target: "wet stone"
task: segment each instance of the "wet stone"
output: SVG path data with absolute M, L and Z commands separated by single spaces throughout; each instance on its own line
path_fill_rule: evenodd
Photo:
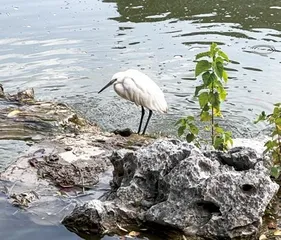
M 131 129 L 127 128 L 123 129 L 118 129 L 113 131 L 114 134 L 119 135 L 124 137 L 128 137 L 132 135 L 133 133 L 133 131 Z
M 30 159 L 30 164 L 37 169 L 38 176 L 44 179 L 45 178 L 50 180 L 54 184 L 60 187 L 65 188 L 81 187 L 84 188 L 91 188 L 98 183 L 98 178 L 97 174 L 105 169 L 99 169 L 99 171 L 95 171 L 98 169 L 94 166 L 79 167 L 73 164 L 61 163 L 57 162 L 59 159 L 57 155 L 49 159 L 49 161 L 39 161 L 34 158 Z
M 89 200 L 102 197 L 109 188 L 109 183 L 112 173 L 112 166 L 108 158 L 114 150 L 120 149 L 122 145 L 128 148 L 137 145 L 146 145 L 154 139 L 147 137 L 137 137 L 133 135 L 126 138 L 112 133 L 102 132 L 97 125 L 86 120 L 65 104 L 50 102 L 40 102 L 35 100 L 33 89 L 25 90 L 15 94 L 5 93 L 1 84 L 0 93 L 0 139 L 14 139 L 12 149 L 19 150 L 14 146 L 22 140 L 28 140 L 28 144 L 21 153 L 12 155 L 10 164 L 0 174 L 0 189 L 7 195 L 7 199 L 14 205 L 25 209 L 27 213 L 31 213 L 30 217 L 35 221 L 45 224 L 60 222 L 65 215 L 71 211 L 78 202 L 82 203 Z
M 69 146 L 67 146 L 66 148 L 65 146 L 65 151 L 71 151 L 73 149 Z
M 73 212 L 62 221 L 64 225 L 77 232 L 95 232 L 101 234 L 101 226 L 111 233 L 118 233 L 120 228 L 134 229 L 137 222 L 140 229 L 149 229 L 158 235 L 167 234 L 161 239 L 177 239 L 169 237 L 171 233 L 176 232 L 181 240 L 182 235 L 212 239 L 235 239 L 241 236 L 254 239 L 258 235 L 262 224 L 261 220 L 269 203 L 278 191 L 279 186 L 271 180 L 268 171 L 258 153 L 251 149 L 243 147 L 235 148 L 226 153 L 218 151 L 202 152 L 193 145 L 174 139 L 160 139 L 147 146 L 142 147 L 136 151 L 127 152 L 122 149 L 114 152 L 109 158 L 114 167 L 111 185 L 111 192 L 104 200 L 93 200 L 76 207 Z M 86 221 L 87 225 L 80 224 Z M 242 165 L 245 160 L 247 165 Z

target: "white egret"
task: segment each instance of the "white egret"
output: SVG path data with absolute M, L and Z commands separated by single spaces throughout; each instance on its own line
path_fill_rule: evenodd
M 149 111 L 149 115 L 145 126 L 142 134 L 145 134 L 148 124 L 152 114 L 152 111 L 156 111 L 162 113 L 167 113 L 167 104 L 163 93 L 153 80 L 150 79 L 146 74 L 142 73 L 137 70 L 130 69 L 123 72 L 119 72 L 114 74 L 110 82 L 101 89 L 98 93 L 100 93 L 109 86 L 113 85 L 116 93 L 123 98 L 133 102 L 138 106 L 141 106 L 141 117 L 139 126 L 138 130 L 138 134 L 140 134 L 143 119 L 145 112 L 146 107 Z

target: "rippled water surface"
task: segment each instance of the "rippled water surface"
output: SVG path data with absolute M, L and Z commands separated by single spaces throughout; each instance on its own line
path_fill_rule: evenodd
M 217 42 L 223 50 L 230 56 L 231 62 L 228 66 L 230 78 L 227 88 L 229 93 L 227 102 L 223 104 L 223 112 L 228 126 L 233 130 L 235 136 L 254 136 L 261 130 L 251 122 L 261 110 L 270 111 L 273 103 L 280 101 L 281 82 L 280 78 L 281 48 L 281 0 L 266 1 L 262 0 L 205 1 L 201 0 L 157 0 L 151 1 L 115 0 L 65 0 L 2 0 L 0 8 L 0 81 L 8 92 L 33 86 L 37 98 L 44 100 L 57 100 L 69 103 L 77 108 L 91 120 L 96 121 L 108 130 L 123 127 L 137 128 L 136 124 L 139 120 L 140 109 L 116 96 L 112 89 L 97 95 L 98 90 L 106 84 L 115 72 L 129 68 L 135 68 L 143 71 L 159 84 L 165 93 L 169 106 L 169 112 L 166 116 L 155 115 L 148 130 L 152 132 L 163 131 L 167 133 L 175 133 L 174 123 L 181 115 L 198 114 L 198 107 L 193 98 L 194 86 L 198 84 L 194 77 L 194 56 L 198 53 L 206 50 L 211 42 Z M 4 239 L 28 239 L 12 236 L 14 232 Z M 71 233 L 62 230 L 61 239 Z M 10 149 L 10 145 L 6 143 L 0 149 Z
M 116 72 L 130 67 L 142 70 L 158 83 L 165 93 L 169 106 L 169 114 L 165 116 L 155 116 L 149 130 L 174 132 L 173 123 L 179 116 L 198 113 L 198 106 L 192 99 L 194 87 L 198 82 L 194 80 L 194 57 L 196 53 L 206 50 L 212 41 L 218 42 L 223 50 L 228 53 L 232 61 L 228 66 L 230 78 L 228 86 L 229 96 L 223 107 L 225 116 L 237 135 L 254 135 L 257 130 L 252 121 L 261 110 L 270 110 L 273 103 L 279 101 L 279 90 L 281 86 L 280 76 L 281 26 L 281 4 L 279 0 L 269 2 L 260 0 L 242 1 L 186 1 L 182 0 L 170 1 L 132 1 L 127 0 L 117 1 L 75 0 L 69 1 L 53 0 L 43 1 L 3 0 L 0 9 L 0 71 L 1 81 L 9 92 L 18 88 L 34 87 L 37 97 L 41 99 L 58 99 L 73 104 L 90 119 L 97 121 L 105 128 L 110 129 L 128 126 L 134 128 L 139 117 L 139 108 L 118 98 L 112 89 L 98 96 L 97 91 L 110 80 L 112 75 Z

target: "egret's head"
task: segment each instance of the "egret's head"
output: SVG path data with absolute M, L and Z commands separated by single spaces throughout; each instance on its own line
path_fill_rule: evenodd
M 112 80 L 114 84 L 116 82 L 117 83 L 123 80 L 125 76 L 125 72 L 119 72 L 115 73 L 112 77 L 111 82 Z
M 116 83 L 121 82 L 124 77 L 124 73 L 122 72 L 117 72 L 119 73 L 115 73 L 112 77 L 111 81 L 102 88 L 98 93 L 100 93 L 107 88 L 113 84 Z

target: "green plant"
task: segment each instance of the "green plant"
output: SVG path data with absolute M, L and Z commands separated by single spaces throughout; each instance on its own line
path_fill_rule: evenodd
M 271 169 L 271 175 L 277 179 L 280 175 L 281 171 L 281 103 L 276 103 L 275 105 L 274 103 L 274 108 L 272 113 L 268 115 L 263 111 L 258 117 L 256 121 L 253 123 L 257 123 L 261 121 L 265 121 L 273 127 L 273 130 L 270 136 L 271 136 L 271 140 L 269 140 L 265 143 L 265 147 L 264 154 L 269 153 L 271 154 L 273 161 L 273 165 Z
M 200 143 L 201 139 L 198 138 L 199 128 L 194 124 L 195 118 L 192 116 L 189 116 L 179 119 L 176 125 L 180 125 L 178 129 L 178 136 L 182 136 L 186 130 L 188 132 L 186 136 L 187 143 L 188 142 L 194 142 L 194 144 L 198 147 L 200 147 Z
M 219 117 L 223 117 L 220 109 L 221 103 L 226 99 L 227 93 L 223 85 L 228 82 L 228 75 L 224 67 L 225 63 L 229 62 L 228 56 L 218 47 L 216 43 L 212 43 L 210 47 L 209 51 L 200 53 L 196 56 L 197 63 L 195 69 L 195 77 L 199 77 L 201 74 L 202 81 L 201 85 L 196 86 L 194 95 L 198 98 L 201 111 L 200 114 L 200 121 L 209 123 L 204 129 L 211 132 L 211 143 L 215 149 L 226 150 L 229 144 L 232 144 L 232 133 L 224 130 L 218 123 L 215 123 L 215 118 Z M 193 116 L 189 116 L 179 120 L 175 125 L 179 125 L 178 132 L 179 136 L 183 135 L 185 131 L 187 131 L 186 140 L 189 142 L 195 141 L 198 146 L 202 140 L 198 137 L 199 129 L 195 125 Z

